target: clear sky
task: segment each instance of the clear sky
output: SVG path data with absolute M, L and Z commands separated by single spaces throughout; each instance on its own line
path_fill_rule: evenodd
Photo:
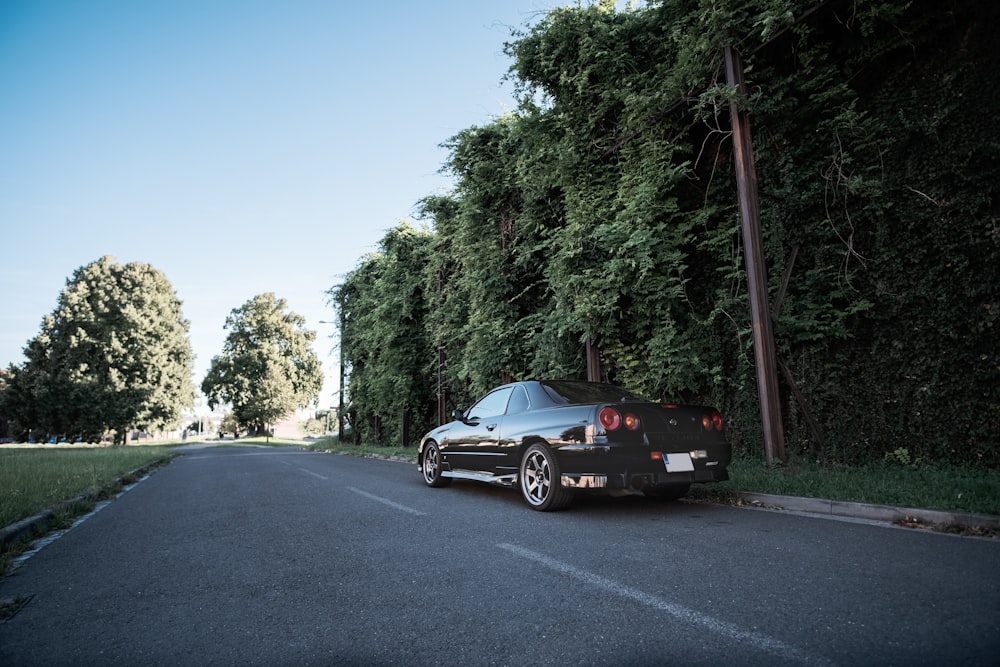
M 195 354 L 195 386 L 199 385 L 213 356 L 222 350 L 225 316 L 258 293 L 275 292 L 318 333 L 317 351 L 328 377 L 319 405 L 335 404 L 337 358 L 326 294 L 401 220 L 413 220 L 415 204 L 424 196 L 447 192 L 452 182 L 438 172 L 448 155 L 439 145 L 463 129 L 485 124 L 513 107 L 511 85 L 501 80 L 511 63 L 502 50 L 513 29 L 538 20 L 546 10 L 565 3 L 540 0 L 311 1 L 301 0 L 2 0 L 0 12 L 0 367 L 23 362 L 22 348 L 35 334 L 74 270 L 105 255 L 151 264 L 166 274 L 183 303 Z

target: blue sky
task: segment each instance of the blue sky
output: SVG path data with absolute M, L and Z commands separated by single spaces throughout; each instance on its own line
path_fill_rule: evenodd
M 513 29 L 538 20 L 549 8 L 567 3 L 542 0 L 435 0 L 428 2 L 197 0 L 4 0 L 0 8 L 0 366 L 23 362 L 22 350 L 76 269 L 104 255 L 152 264 L 167 275 L 182 302 L 196 356 L 194 382 L 199 385 L 212 357 L 222 350 L 225 316 L 255 295 L 269 291 L 284 299 L 318 334 L 317 350 L 328 376 L 320 405 L 335 403 L 337 360 L 325 295 L 395 224 L 413 218 L 414 205 L 424 196 L 447 192 L 452 182 L 438 172 L 448 155 L 439 145 L 462 129 L 488 123 L 513 107 L 512 88 L 501 80 L 511 63 L 502 50 Z

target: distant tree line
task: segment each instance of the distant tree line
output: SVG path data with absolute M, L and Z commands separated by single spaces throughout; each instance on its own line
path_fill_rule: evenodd
M 788 451 L 826 461 L 863 464 L 903 447 L 926 460 L 996 466 L 1000 463 L 1000 192 L 997 177 L 1000 152 L 1000 52 L 992 46 L 1000 4 L 973 0 L 763 1 L 662 0 L 618 12 L 611 1 L 554 10 L 505 45 L 519 102 L 517 111 L 451 137 L 446 168 L 457 180 L 453 193 L 425 198 L 420 210 L 430 229 L 399 225 L 328 294 L 341 320 L 341 346 L 348 382 L 347 416 L 357 439 L 410 443 L 437 420 L 439 390 L 450 407 L 465 404 L 501 381 L 532 377 L 585 377 L 585 347 L 598 349 L 603 377 L 651 397 L 709 402 L 723 410 L 737 451 L 762 451 L 742 238 L 740 234 L 728 109 L 737 91 L 723 81 L 722 46 L 730 43 L 743 55 L 750 95 L 736 100 L 750 112 Z
M 97 443 L 107 439 L 116 444 L 127 444 L 131 432 L 155 432 L 179 428 L 185 409 L 193 406 L 192 361 L 188 322 L 182 317 L 181 304 L 164 273 L 147 264 L 135 262 L 122 265 L 108 255 L 75 271 L 60 294 L 55 310 L 44 317 L 39 333 L 26 344 L 24 364 L 11 364 L 0 376 L 0 437 L 24 441 L 48 442 L 52 440 Z M 221 354 L 213 358 L 202 387 L 210 406 L 230 406 L 220 429 L 227 432 L 268 433 L 270 425 L 296 408 L 309 406 L 319 395 L 323 378 L 321 365 L 311 346 L 316 333 L 306 329 L 303 317 L 287 310 L 286 302 L 267 292 L 234 309 L 224 325 L 229 331 Z

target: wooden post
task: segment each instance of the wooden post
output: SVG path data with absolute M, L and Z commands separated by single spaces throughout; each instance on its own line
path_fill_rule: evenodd
M 587 379 L 591 382 L 601 382 L 601 373 L 599 351 L 597 344 L 593 341 L 593 337 L 587 336 L 585 343 L 585 350 L 587 362 Z
M 762 246 L 757 183 L 749 123 L 734 99 L 730 104 L 739 204 L 745 250 L 752 323 L 757 380 L 763 428 L 766 461 L 769 468 L 776 459 L 784 460 L 784 440 L 777 377 L 776 358 L 770 311 L 768 305 L 767 278 Z M 742 62 L 738 53 L 728 44 L 724 49 L 727 83 L 735 87 L 741 96 L 746 96 Z

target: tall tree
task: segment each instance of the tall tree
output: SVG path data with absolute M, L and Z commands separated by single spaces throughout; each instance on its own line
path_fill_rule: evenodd
M 43 319 L 40 332 L 25 348 L 26 363 L 10 369 L 11 390 L 7 397 L 19 404 L 9 409 L 22 430 L 33 429 L 47 434 L 96 440 L 107 430 L 113 430 L 115 443 L 126 443 L 130 429 L 157 430 L 178 424 L 181 410 L 193 404 L 191 377 L 192 350 L 187 336 L 189 324 L 182 316 L 181 304 L 165 274 L 145 263 L 118 264 L 113 257 L 106 256 L 77 270 L 61 293 L 55 310 Z
M 230 404 L 235 418 L 242 426 L 261 432 L 270 424 L 297 408 L 306 407 L 318 398 L 323 380 L 321 364 L 311 345 L 316 336 L 315 332 L 306 329 L 304 317 L 288 310 L 285 299 L 277 299 L 272 292 L 257 296 L 232 311 L 225 324 L 228 332 L 221 355 L 214 357 L 201 387 L 211 407 L 221 404 Z

